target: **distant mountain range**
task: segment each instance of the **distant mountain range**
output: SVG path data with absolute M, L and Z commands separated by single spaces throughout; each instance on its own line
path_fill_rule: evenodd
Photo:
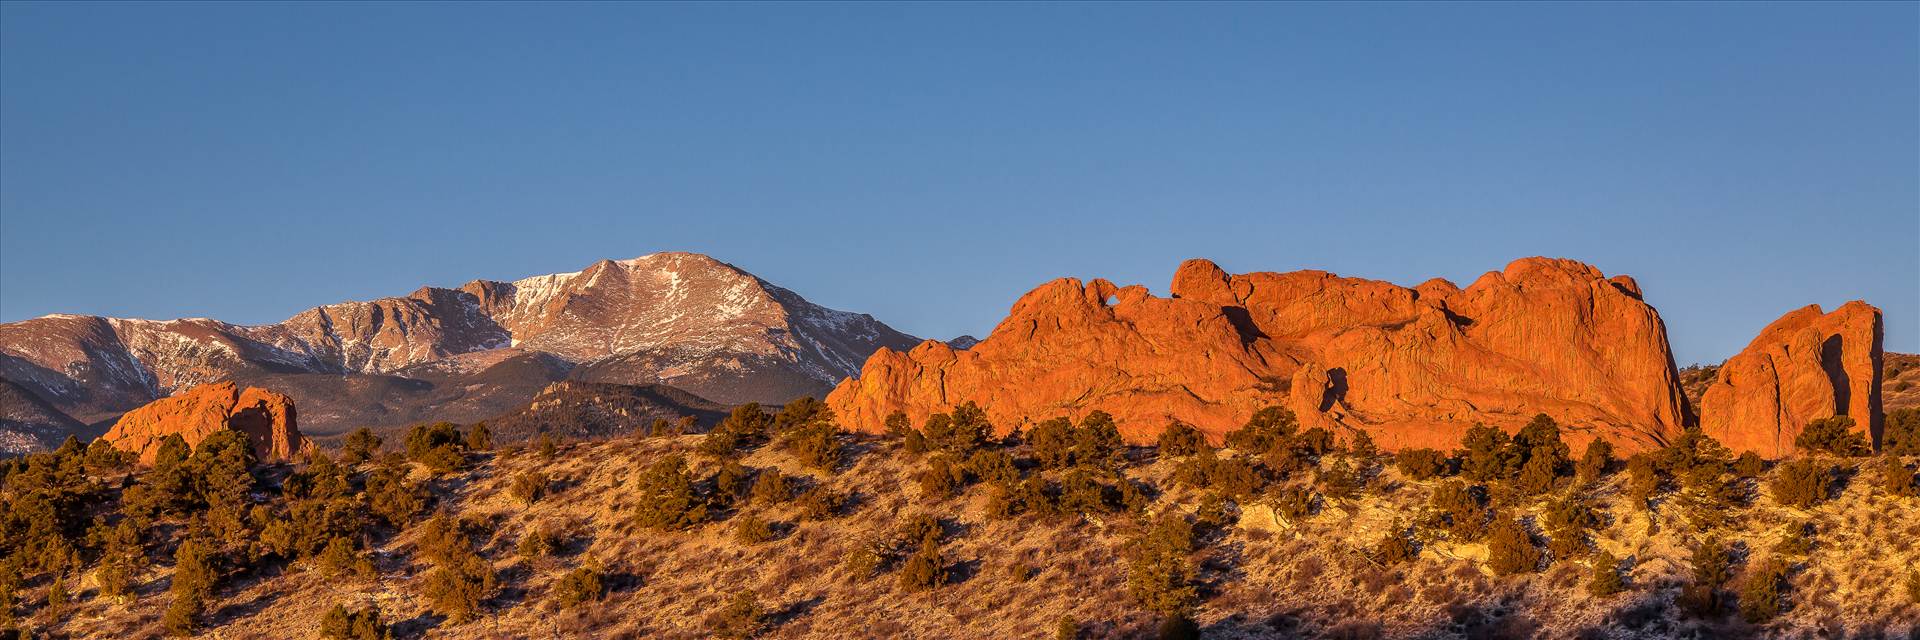
M 321 436 L 361 426 L 392 426 L 425 420 L 469 421 L 495 416 L 525 404 L 550 383 L 567 379 L 600 383 L 669 385 L 715 403 L 781 402 L 805 395 L 822 396 L 878 348 L 908 349 L 920 341 L 864 314 L 828 309 L 722 261 L 693 253 L 659 253 L 629 260 L 603 260 L 576 272 L 536 276 L 509 282 L 477 280 L 456 289 L 424 287 L 406 296 L 319 306 L 276 324 L 247 326 L 200 318 L 160 321 L 60 314 L 0 325 L 0 379 L 4 379 L 0 451 L 18 450 L 29 440 L 51 445 L 69 433 L 98 434 L 124 411 L 196 384 L 226 380 L 273 389 L 296 400 L 301 431 Z

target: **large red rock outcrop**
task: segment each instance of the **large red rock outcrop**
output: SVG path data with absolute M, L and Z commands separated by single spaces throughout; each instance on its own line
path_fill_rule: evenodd
M 1734 450 L 1751 450 L 1774 458 L 1795 452 L 1794 440 L 1810 420 L 1845 414 L 1855 419 L 1855 428 L 1877 442 L 1883 423 L 1881 392 L 1883 324 L 1881 310 L 1861 301 L 1850 302 L 1827 314 L 1816 304 L 1791 311 L 1768 326 L 1741 352 L 1724 363 L 1701 399 L 1701 428 Z
M 1538 412 L 1557 418 L 1576 447 L 1599 434 L 1632 451 L 1660 445 L 1688 421 L 1661 319 L 1631 279 L 1568 260 L 1528 258 L 1484 275 L 1464 290 L 1439 278 L 1413 288 L 1315 271 L 1229 275 L 1208 260 L 1189 260 L 1175 273 L 1169 298 L 1156 297 L 1140 286 L 1119 287 L 1105 280 L 1059 279 L 1026 294 L 986 339 L 964 351 L 930 340 L 905 353 L 882 348 L 869 359 L 858 377 L 841 382 L 827 400 L 848 428 L 879 430 L 887 413 L 903 411 L 916 422 L 967 400 L 978 402 L 1003 432 L 1029 421 L 1103 410 L 1115 415 L 1125 436 L 1137 442 L 1150 440 L 1173 419 L 1193 424 L 1217 440 L 1263 405 L 1289 406 L 1306 425 L 1369 432 L 1382 447 L 1452 447 L 1474 422 L 1516 430 Z
M 259 388 L 238 386 L 231 381 L 197 386 L 176 395 L 154 401 L 123 415 L 103 437 L 116 448 L 137 453 L 142 464 L 150 465 L 155 461 L 161 442 L 167 435 L 178 434 L 190 445 L 197 446 L 200 441 L 221 430 L 236 430 L 246 434 L 258 459 L 265 461 L 289 461 L 312 448 L 313 444 L 298 431 L 294 404 L 286 396 Z

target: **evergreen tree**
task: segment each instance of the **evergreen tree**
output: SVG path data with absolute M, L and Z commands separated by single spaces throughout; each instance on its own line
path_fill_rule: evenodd
M 1795 440 L 1795 446 L 1802 450 L 1844 457 L 1864 456 L 1871 453 L 1871 447 L 1863 434 L 1854 430 L 1855 423 L 1852 417 L 1844 416 L 1831 416 L 1810 421 Z
M 1542 558 L 1542 553 L 1525 527 L 1506 514 L 1496 514 L 1488 536 L 1488 564 L 1497 576 L 1505 576 L 1536 571 Z
M 696 493 L 684 457 L 676 454 L 664 457 L 650 465 L 642 472 L 636 483 L 637 503 L 635 509 L 637 522 L 644 527 L 664 530 L 686 528 L 706 519 L 706 506 Z
M 361 427 L 348 434 L 343 441 L 341 461 L 345 465 L 353 466 L 369 461 L 379 451 L 382 444 L 382 439 L 367 428 Z
M 1626 587 L 1619 566 L 1619 560 L 1609 552 L 1602 550 L 1593 559 L 1590 576 L 1587 587 L 1588 592 L 1592 595 L 1598 597 L 1605 597 L 1624 591 Z

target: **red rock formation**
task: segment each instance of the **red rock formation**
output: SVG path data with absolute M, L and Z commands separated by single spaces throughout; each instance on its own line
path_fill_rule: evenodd
M 116 448 L 137 453 L 142 464 L 153 464 L 161 442 L 169 434 L 180 434 L 189 445 L 194 445 L 214 433 L 228 428 L 247 434 L 257 458 L 264 461 L 287 461 L 312 448 L 312 443 L 298 432 L 294 405 L 288 397 L 263 389 L 251 387 L 241 388 L 230 381 L 193 387 L 182 393 L 157 400 L 123 415 L 103 437 Z
M 1837 415 L 1853 416 L 1857 428 L 1877 442 L 1882 425 L 1881 385 L 1883 324 L 1880 310 L 1862 301 L 1852 301 L 1827 314 L 1816 304 L 1791 311 L 1768 326 L 1742 351 L 1720 367 L 1716 379 L 1701 396 L 1701 425 L 1705 431 L 1736 451 L 1751 450 L 1774 458 L 1794 452 L 1794 440 L 1810 420 Z
M 1173 419 L 1189 422 L 1218 440 L 1263 405 L 1286 404 L 1308 425 L 1369 432 L 1382 447 L 1451 447 L 1475 421 L 1516 430 L 1538 412 L 1558 418 L 1576 446 L 1599 434 L 1632 451 L 1659 445 L 1687 421 L 1662 322 L 1631 279 L 1568 260 L 1528 258 L 1481 277 L 1465 290 L 1437 278 L 1414 288 L 1314 271 L 1229 275 L 1208 260 L 1189 260 L 1174 275 L 1171 298 L 1154 297 L 1140 286 L 1119 287 L 1107 281 L 1054 280 L 1025 295 L 986 340 L 962 352 L 931 340 L 906 353 L 882 349 L 869 359 L 859 377 L 842 382 L 827 399 L 847 427 L 876 432 L 887 414 L 900 409 L 917 422 L 966 400 L 977 401 L 1004 432 L 1024 422 L 1100 409 L 1115 415 L 1129 440 L 1148 441 Z

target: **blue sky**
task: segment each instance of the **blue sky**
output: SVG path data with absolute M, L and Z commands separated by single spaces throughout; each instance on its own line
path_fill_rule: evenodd
M 208 316 L 244 323 L 274 322 L 318 303 L 403 294 L 416 287 L 574 270 L 595 260 L 679 249 L 713 254 L 829 306 L 871 313 L 914 335 L 984 334 L 1033 285 L 1065 274 L 1164 287 L 1181 258 L 1209 256 L 1233 272 L 1314 268 L 1412 285 L 1434 275 L 1464 283 L 1523 255 L 1571 256 L 1638 279 L 1666 319 L 1680 363 L 1724 359 L 1785 310 L 1864 297 L 1887 312 L 1889 349 L 1920 352 L 1920 4 L 845 5 L 55 4 L 0 4 L 0 321 L 64 312 L 150 317 Z

